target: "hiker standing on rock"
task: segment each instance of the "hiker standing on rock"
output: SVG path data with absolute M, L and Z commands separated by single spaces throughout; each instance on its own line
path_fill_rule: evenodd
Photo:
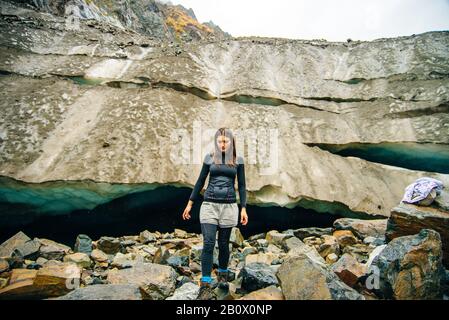
M 241 208 L 241 217 L 240 222 L 245 226 L 248 221 L 246 209 L 246 188 L 243 156 L 236 156 L 235 139 L 230 129 L 220 127 L 215 134 L 214 141 L 214 151 L 207 154 L 204 158 L 201 171 L 182 216 L 184 220 L 190 218 L 190 212 L 194 201 L 196 201 L 210 171 L 209 183 L 204 194 L 204 200 L 201 206 L 199 215 L 203 240 L 203 248 L 201 258 L 202 275 L 200 289 L 197 299 L 202 300 L 215 299 L 211 284 L 212 280 L 211 275 L 213 263 L 213 252 L 215 245 L 217 228 L 218 229 L 219 265 L 217 279 L 218 287 L 228 289 L 228 265 L 230 253 L 229 248 L 229 241 L 232 228 L 237 226 L 239 212 L 236 200 L 235 183 L 236 175 L 238 182 L 238 186 Z

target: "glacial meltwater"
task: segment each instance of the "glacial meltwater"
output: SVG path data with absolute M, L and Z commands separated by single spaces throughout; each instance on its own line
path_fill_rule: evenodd
M 436 172 L 445 174 L 449 173 L 449 144 L 423 143 L 413 143 L 385 142 L 376 144 L 372 143 L 325 144 L 321 143 L 308 143 L 309 146 L 316 146 L 332 153 L 347 157 L 349 156 L 361 158 L 368 161 L 405 168 L 407 169 L 432 172 Z

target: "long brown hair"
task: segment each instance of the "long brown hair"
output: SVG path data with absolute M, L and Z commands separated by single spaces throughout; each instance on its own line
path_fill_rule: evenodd
M 225 164 L 229 166 L 236 166 L 236 147 L 235 138 L 231 130 L 224 127 L 220 127 L 217 131 L 214 136 L 214 150 L 210 153 L 213 158 L 214 164 L 222 164 L 222 152 L 217 142 L 218 136 L 224 136 L 229 138 L 231 142 L 229 147 L 225 152 Z

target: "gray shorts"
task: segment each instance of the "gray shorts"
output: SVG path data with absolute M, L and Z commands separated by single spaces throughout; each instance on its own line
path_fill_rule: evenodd
M 200 223 L 208 223 L 217 225 L 220 227 L 232 227 L 237 226 L 238 222 L 238 214 L 239 212 L 237 203 L 219 203 L 204 201 L 203 202 L 200 208 L 199 219 L 200 217 Z

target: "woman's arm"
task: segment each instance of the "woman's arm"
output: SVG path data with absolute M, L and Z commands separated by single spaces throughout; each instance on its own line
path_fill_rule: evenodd
M 182 217 L 184 220 L 189 219 L 191 218 L 190 214 L 191 208 L 192 210 L 193 202 L 198 198 L 199 194 L 203 187 L 205 183 L 205 181 L 209 173 L 209 169 L 210 165 L 207 161 L 207 155 L 206 155 L 203 162 L 202 168 L 196 183 L 192 191 L 187 205 L 183 212 Z
M 208 164 L 205 157 L 204 161 L 203 162 L 202 168 L 196 183 L 189 198 L 189 205 L 193 204 L 194 201 L 196 201 L 205 183 L 205 181 L 209 173 L 209 170 L 210 164 Z
M 240 201 L 241 207 L 246 209 L 246 187 L 245 170 L 244 165 L 243 158 L 241 158 L 241 162 L 238 164 L 237 171 L 238 186 Z

